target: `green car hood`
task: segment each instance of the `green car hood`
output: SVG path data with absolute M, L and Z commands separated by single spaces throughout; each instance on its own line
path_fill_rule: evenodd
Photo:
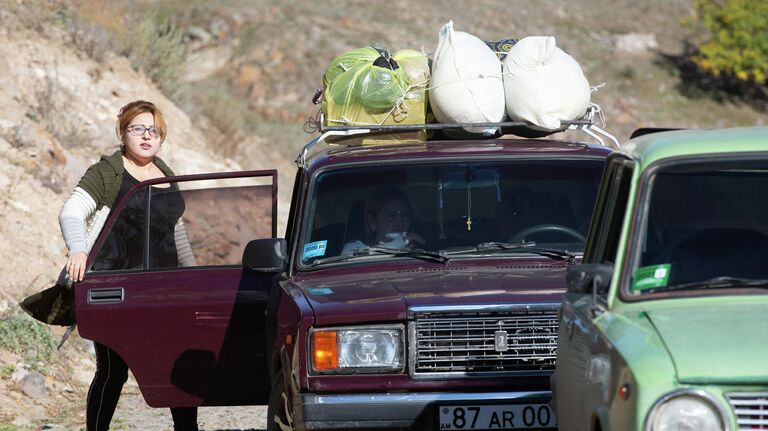
M 729 384 L 743 384 L 768 383 L 768 304 L 763 303 L 753 304 L 740 302 L 735 304 L 723 304 L 715 306 L 666 308 L 646 311 L 647 315 L 658 332 L 673 360 L 679 383 L 702 384 L 714 383 Z

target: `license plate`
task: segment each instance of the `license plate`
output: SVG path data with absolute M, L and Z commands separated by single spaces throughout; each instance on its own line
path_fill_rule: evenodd
M 555 428 L 557 423 L 554 413 L 547 404 L 509 404 L 505 405 L 445 405 L 439 407 L 439 430 L 501 430 Z

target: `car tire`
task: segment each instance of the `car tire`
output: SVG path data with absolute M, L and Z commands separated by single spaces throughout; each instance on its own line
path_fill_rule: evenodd
M 288 397 L 286 390 L 282 371 L 278 371 L 274 376 L 270 393 L 267 414 L 267 431 L 294 431 L 293 412 L 293 407 L 290 405 L 291 401 Z

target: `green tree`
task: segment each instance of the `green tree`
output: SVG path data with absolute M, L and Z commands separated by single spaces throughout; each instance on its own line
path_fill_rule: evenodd
M 768 81 L 768 0 L 692 0 L 693 12 L 688 24 L 696 33 L 698 52 L 692 55 L 691 60 L 704 71 L 718 77 L 724 75 L 731 76 L 742 82 L 751 82 L 763 85 Z

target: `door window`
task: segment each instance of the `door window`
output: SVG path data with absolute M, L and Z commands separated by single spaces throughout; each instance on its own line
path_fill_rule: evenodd
M 192 181 L 193 177 L 176 177 L 177 181 L 148 184 L 133 189 L 114 212 L 105 228 L 110 230 L 94 247 L 97 251 L 91 268 L 91 272 L 177 269 L 181 267 L 222 266 L 240 266 L 245 245 L 252 239 L 274 237 L 276 233 L 276 202 L 273 198 L 274 175 L 246 178 L 220 178 Z
M 650 293 L 671 290 L 710 290 L 714 288 L 741 288 L 751 284 L 760 286 L 768 276 L 768 201 L 763 197 L 768 196 L 768 159 L 757 156 L 739 158 L 720 156 L 712 159 L 679 160 L 674 163 L 659 167 L 649 181 L 649 196 L 647 200 L 647 215 L 641 223 L 642 229 L 638 239 L 639 251 L 636 265 L 632 268 L 633 280 L 631 293 Z
M 585 252 L 585 263 L 608 263 L 615 264 L 622 224 L 625 216 L 634 166 L 633 162 L 624 158 L 616 157 L 611 160 L 607 166 L 601 185 L 601 191 L 597 201 L 590 230 L 589 247 Z

